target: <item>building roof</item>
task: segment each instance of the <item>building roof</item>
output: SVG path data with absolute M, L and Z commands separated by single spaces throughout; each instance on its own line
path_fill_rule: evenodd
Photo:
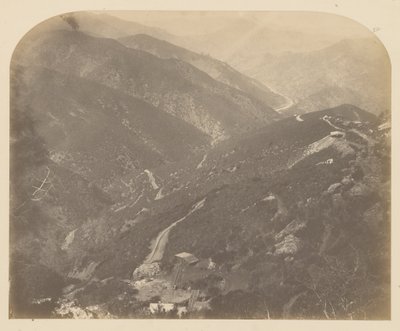
M 175 257 L 182 259 L 189 264 L 193 264 L 198 262 L 200 260 L 192 254 L 185 252 L 181 252 L 183 253 L 176 254 Z

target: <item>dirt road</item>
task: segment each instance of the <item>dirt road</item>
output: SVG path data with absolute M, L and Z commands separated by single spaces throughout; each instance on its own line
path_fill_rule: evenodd
M 204 206 L 206 198 L 204 198 L 196 203 L 186 215 L 176 221 L 159 233 L 157 237 L 152 245 L 152 250 L 150 254 L 146 258 L 144 263 L 149 264 L 161 260 L 163 256 L 166 246 L 168 242 L 169 231 L 179 223 L 183 221 L 190 215 Z

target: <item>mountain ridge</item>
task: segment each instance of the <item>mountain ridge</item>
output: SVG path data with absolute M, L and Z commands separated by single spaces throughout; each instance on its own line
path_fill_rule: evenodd
M 160 40 L 151 36 L 143 34 L 136 34 L 136 35 L 120 38 L 119 41 L 128 47 L 143 50 L 162 58 L 177 58 L 193 65 L 200 70 L 204 71 L 217 80 L 239 89 L 252 95 L 269 105 L 279 108 L 283 101 L 283 98 L 269 90 L 266 86 L 264 86 L 259 82 L 253 79 L 246 77 L 224 62 L 217 60 L 205 55 L 196 53 L 179 46 L 174 45 L 164 40 Z
M 239 60 L 231 62 L 234 67 L 241 69 L 245 73 L 256 78 L 294 100 L 294 106 L 291 107 L 290 112 L 303 113 L 337 106 L 343 103 L 351 103 L 377 115 L 386 109 L 390 109 L 390 65 L 386 51 L 379 41 L 372 37 L 347 40 L 343 40 L 319 50 L 306 52 L 289 52 L 278 55 L 266 54 L 260 54 L 247 61 Z
M 31 44 L 27 44 L 29 48 L 29 62 L 44 66 L 70 75 L 72 74 L 94 80 L 113 88 L 118 88 L 134 97 L 138 97 L 165 111 L 190 123 L 209 135 L 215 140 L 223 139 L 235 130 L 240 132 L 259 125 L 260 120 L 265 123 L 277 119 L 280 115 L 264 104 L 240 91 L 218 82 L 189 64 L 175 60 L 169 59 L 163 60 L 142 51 L 130 49 L 111 39 L 93 38 L 78 32 L 69 32 L 60 30 L 49 34 Z M 17 50 L 14 59 L 17 63 L 20 55 Z
M 300 80 L 298 75 L 288 79 L 299 62 L 309 66 L 315 60 L 289 52 L 278 61 L 293 57 L 291 68 L 277 73 L 287 80 L 285 104 L 280 115 L 268 104 L 271 96 L 247 77 L 221 62 L 143 35 L 128 38 L 133 49 L 114 39 L 124 31 L 130 34 L 143 28 L 135 24 L 108 26 L 103 22 L 107 17 L 87 23 L 99 36 L 108 34 L 114 38 L 95 37 L 79 30 L 85 27 L 72 17 L 57 18 L 59 30 L 49 25 L 33 32 L 21 41 L 12 58 L 10 89 L 10 279 L 9 318 L 130 318 L 353 319 L 390 319 L 390 115 L 386 112 L 377 116 L 359 106 L 355 90 L 346 90 L 352 97 L 343 104 L 344 86 L 330 86 L 339 78 L 323 66 L 339 63 L 338 68 L 347 68 L 346 52 L 360 49 L 358 45 L 338 45 L 339 54 L 330 49 L 325 63 L 319 63 Z M 236 27 L 252 30 L 258 23 L 243 19 Z M 231 44 L 230 51 L 246 44 Z M 358 70 L 366 64 L 360 61 L 354 68 Z M 255 51 L 268 45 L 255 45 Z M 313 79 L 327 84 L 313 84 Z M 147 33 L 163 33 L 159 29 Z

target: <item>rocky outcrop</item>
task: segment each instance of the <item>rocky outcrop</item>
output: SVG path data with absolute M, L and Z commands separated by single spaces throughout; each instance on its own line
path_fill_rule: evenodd
M 301 248 L 302 245 L 301 240 L 292 234 L 290 234 L 285 237 L 282 241 L 276 244 L 275 245 L 276 250 L 275 251 L 275 255 L 293 255 L 297 253 Z
M 289 235 L 293 235 L 306 227 L 306 222 L 301 220 L 293 220 L 293 221 L 289 223 L 286 227 L 275 236 L 275 240 L 280 240 L 285 237 Z
M 141 265 L 135 269 L 132 275 L 132 278 L 135 279 L 148 278 L 156 276 L 161 271 L 159 263 L 146 263 Z
M 326 192 L 329 194 L 331 194 L 338 190 L 342 185 L 341 183 L 335 183 L 331 185 L 330 185 Z

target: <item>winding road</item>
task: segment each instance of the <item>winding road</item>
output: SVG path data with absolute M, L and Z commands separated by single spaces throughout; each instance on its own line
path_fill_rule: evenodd
M 183 221 L 190 215 L 204 206 L 206 199 L 206 197 L 196 203 L 186 215 L 176 221 L 159 233 L 157 237 L 152 245 L 152 250 L 150 254 L 145 258 L 144 264 L 149 264 L 153 263 L 162 259 L 168 239 L 169 234 L 170 230 L 174 227 L 179 223 Z
M 286 103 L 284 105 L 274 109 L 276 111 L 280 113 L 285 110 L 293 106 L 294 105 L 294 101 L 290 98 L 284 95 L 280 94 L 282 96 L 286 99 Z
M 291 98 L 276 91 L 267 84 L 266 85 L 270 91 L 281 96 L 286 100 L 284 104 L 276 108 L 274 108 L 275 111 L 280 113 L 285 110 L 293 106 L 294 105 L 294 101 Z
M 322 117 L 322 120 L 329 124 L 332 128 L 337 129 L 335 130 L 343 131 L 343 128 L 341 128 L 335 125 L 331 122 L 330 121 L 328 116 L 326 115 Z

